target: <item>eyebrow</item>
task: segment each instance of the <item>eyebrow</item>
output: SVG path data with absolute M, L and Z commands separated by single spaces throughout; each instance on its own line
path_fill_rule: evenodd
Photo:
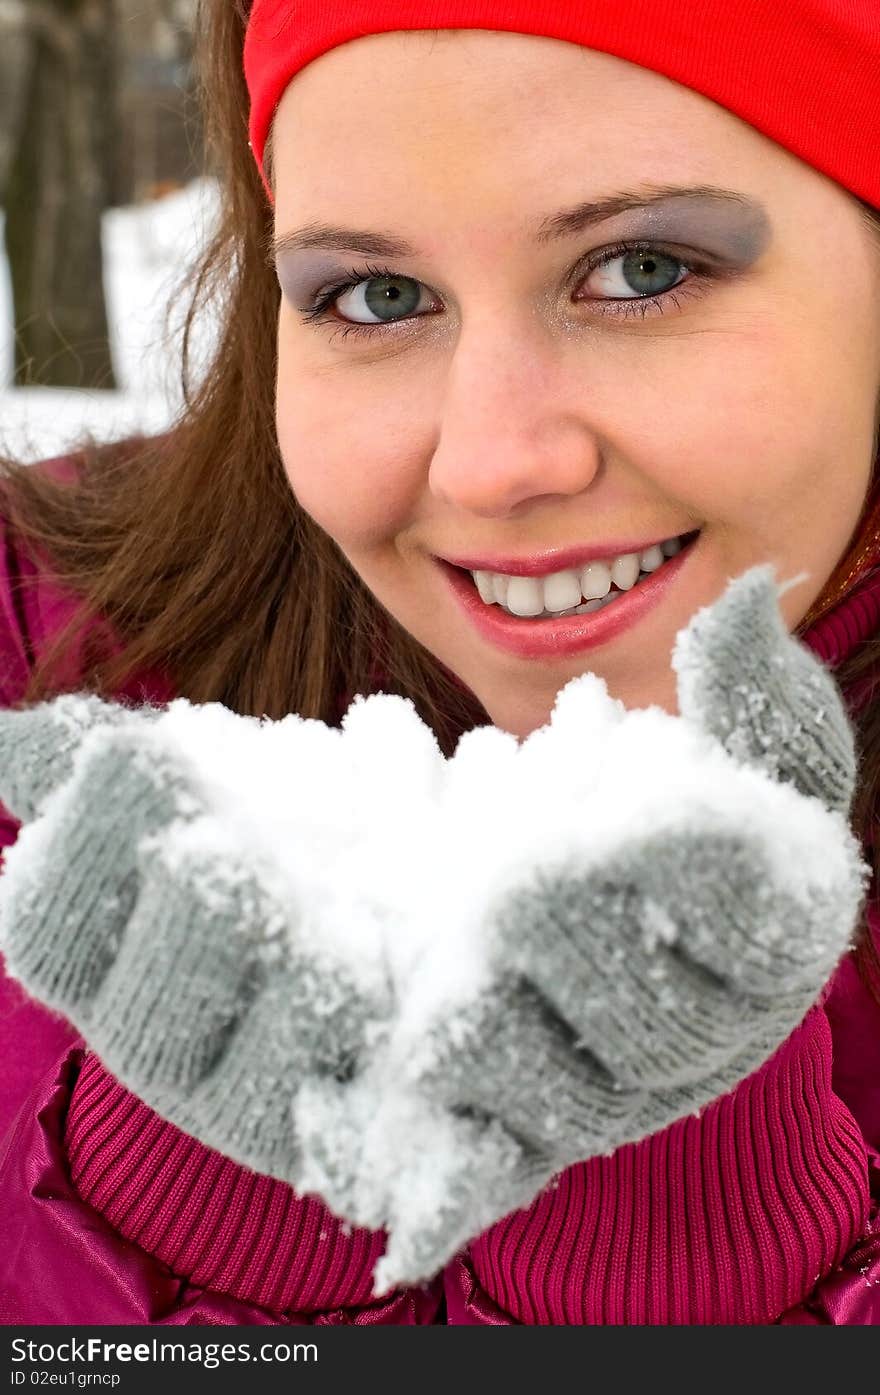
M 535 242 L 543 245 L 578 234 L 625 211 L 641 208 L 654 208 L 674 200 L 693 210 L 701 203 L 722 206 L 727 204 L 746 212 L 766 215 L 762 205 L 739 192 L 714 186 L 663 186 L 645 186 L 640 190 L 611 194 L 596 200 L 586 201 L 542 219 L 532 229 Z M 286 253 L 317 248 L 360 253 L 367 256 L 400 257 L 416 257 L 419 251 L 406 241 L 386 233 L 313 222 L 299 229 L 281 234 L 273 242 L 270 253 L 272 263 Z

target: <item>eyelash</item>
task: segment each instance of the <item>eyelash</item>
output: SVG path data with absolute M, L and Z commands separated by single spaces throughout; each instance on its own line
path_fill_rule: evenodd
M 691 296 L 699 291 L 683 289 L 695 281 L 699 284 L 714 278 L 719 280 L 725 273 L 696 261 L 688 262 L 659 246 L 646 242 L 624 242 L 606 248 L 583 269 L 582 278 L 619 257 L 635 252 L 658 252 L 692 273 L 688 278 L 656 296 L 613 298 L 598 301 L 599 313 L 624 318 L 639 314 L 644 320 L 651 305 L 657 313 L 665 313 L 664 302 L 671 298 L 677 307 L 679 303 L 678 296 Z M 376 278 L 408 279 L 386 266 L 367 265 L 362 270 L 352 269 L 345 279 L 323 290 L 311 305 L 300 309 L 305 322 L 336 325 L 338 334 L 344 339 L 350 333 L 385 331 L 421 318 L 423 314 L 403 316 L 397 321 L 378 322 L 373 324 L 337 320 L 328 312 L 334 300 L 363 283 Z

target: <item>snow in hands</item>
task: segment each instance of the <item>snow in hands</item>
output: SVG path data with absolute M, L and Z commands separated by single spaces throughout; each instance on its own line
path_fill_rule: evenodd
M 226 912 L 238 878 L 257 882 L 268 909 L 260 928 L 266 960 L 299 996 L 286 1021 L 283 998 L 258 1022 L 276 1069 L 249 1083 L 263 1144 L 275 1119 L 295 1129 L 297 1148 L 274 1172 L 301 1190 L 314 1190 L 351 1223 L 388 1230 L 388 1245 L 375 1274 L 376 1291 L 427 1278 L 476 1233 L 533 1197 L 565 1166 L 653 1132 L 701 1106 L 756 1068 L 797 1025 L 847 948 L 864 892 L 866 871 L 846 820 L 856 771 L 852 734 L 832 679 L 782 625 L 771 568 L 739 577 L 679 635 L 674 654 L 681 716 L 653 708 L 627 711 L 590 672 L 561 689 L 548 724 L 521 741 L 491 725 L 468 732 L 448 761 L 408 700 L 384 694 L 354 699 L 339 730 L 293 715 L 272 722 L 178 699 L 148 720 L 75 694 L 53 702 L 58 792 L 28 789 L 40 776 L 9 757 L 6 781 L 34 818 L 10 853 L 0 887 L 0 944 L 7 945 L 17 915 L 40 913 L 46 851 L 63 820 L 77 824 L 77 781 L 131 723 L 138 728 L 127 759 L 146 776 L 169 769 L 169 815 L 139 849 L 176 886 L 182 878 L 205 910 L 206 934 L 242 935 Z M 304 982 L 311 996 L 309 1029 L 344 1021 L 346 984 L 361 1005 L 345 1071 L 322 1046 L 324 1070 L 283 1069 L 302 1022 Z M 263 1156 L 243 1149 L 236 1126 L 202 1125 L 191 1089 L 178 1100 L 142 1075 L 130 1086 L 204 1140 L 258 1166 Z M 191 926 L 181 926 L 179 954 L 189 953 Z M 797 927 L 798 954 L 786 952 L 792 925 Z

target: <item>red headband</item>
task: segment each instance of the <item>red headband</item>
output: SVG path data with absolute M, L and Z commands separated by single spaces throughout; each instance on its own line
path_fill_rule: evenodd
M 874 207 L 880 207 L 880 0 L 700 0 L 647 0 L 643 5 L 609 0 L 365 0 L 254 0 L 244 48 L 244 67 L 251 100 L 250 135 L 254 155 L 262 173 L 265 144 L 278 103 L 292 77 L 316 57 L 354 38 L 380 32 L 447 28 L 500 30 L 558 38 L 611 54 L 664 75 L 712 99 Z

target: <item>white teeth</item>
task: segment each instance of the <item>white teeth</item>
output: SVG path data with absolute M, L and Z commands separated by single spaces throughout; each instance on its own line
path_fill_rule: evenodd
M 522 617 L 538 617 L 544 610 L 544 587 L 541 580 L 533 578 L 513 576 L 509 580 L 507 592 L 506 608 L 516 615 Z
M 625 554 L 608 561 L 592 561 L 579 570 L 561 571 L 542 578 L 524 577 L 479 570 L 471 572 L 479 594 L 485 604 L 498 604 L 520 618 L 530 618 L 590 613 L 609 603 L 636 584 L 640 575 L 654 572 L 669 558 L 676 556 L 683 546 L 678 537 L 651 546 L 640 553 Z
M 619 589 L 625 591 L 631 589 L 638 578 L 640 567 L 638 554 L 626 554 L 615 559 L 611 568 L 611 580 Z
M 590 613 L 597 611 L 614 602 L 621 593 L 615 591 L 602 598 L 590 600 L 578 607 L 575 613 L 582 614 Z
M 640 567 L 643 572 L 652 572 L 660 567 L 664 560 L 664 554 L 660 544 L 650 547 L 640 554 Z
M 581 571 L 580 576 L 581 592 L 585 600 L 598 599 L 607 595 L 611 587 L 611 568 L 604 563 L 598 561 L 586 565 Z
M 484 603 L 491 604 L 496 601 L 495 591 L 492 574 L 485 571 L 474 571 L 473 575 L 479 594 Z
M 493 583 L 496 602 L 503 605 L 506 601 L 508 582 L 509 578 L 501 574 L 493 574 Z
M 579 606 L 582 596 L 579 573 L 574 571 L 565 571 L 551 575 L 543 580 L 543 603 L 545 609 L 556 612 Z

